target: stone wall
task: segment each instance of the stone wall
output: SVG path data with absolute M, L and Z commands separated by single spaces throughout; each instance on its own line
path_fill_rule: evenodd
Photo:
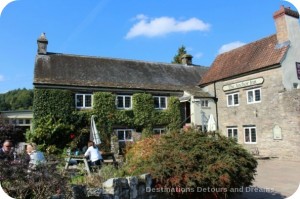
M 225 135 L 227 135 L 227 127 L 236 126 L 238 130 L 238 142 L 250 150 L 258 149 L 260 156 L 276 157 L 284 159 L 300 160 L 300 89 L 294 89 L 289 91 L 285 90 L 282 81 L 282 73 L 281 68 L 273 68 L 275 69 L 268 70 L 238 78 L 225 81 L 216 82 L 216 90 L 218 101 L 219 130 Z M 262 77 L 265 81 L 261 84 L 240 88 L 224 92 L 223 86 Z M 257 143 L 245 144 L 244 129 L 244 125 L 255 125 L 257 136 Z M 252 104 L 247 104 L 247 90 L 254 88 L 261 88 L 261 102 Z M 227 107 L 227 94 L 239 92 L 239 106 Z M 282 135 L 281 139 L 274 139 L 274 128 L 280 129 L 281 135 Z M 206 89 L 212 91 L 214 87 L 209 87 Z
M 73 186 L 73 199 L 81 199 L 87 197 L 99 198 L 104 199 L 150 199 L 159 198 L 153 193 L 148 191 L 151 190 L 152 180 L 150 174 L 146 174 L 136 177 L 136 176 L 124 178 L 114 178 L 110 179 L 103 183 L 102 187 L 96 188 L 87 188 L 84 186 Z

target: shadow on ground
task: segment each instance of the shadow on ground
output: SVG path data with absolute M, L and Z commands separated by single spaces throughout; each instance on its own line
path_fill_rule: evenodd
M 274 190 L 269 189 L 265 189 L 258 187 L 245 187 L 247 188 L 243 188 L 243 192 L 241 192 L 229 198 L 232 199 L 284 199 L 288 197 L 279 193 L 274 191 Z

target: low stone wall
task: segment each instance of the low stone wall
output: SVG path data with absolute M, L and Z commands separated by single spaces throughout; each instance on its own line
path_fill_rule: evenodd
M 151 199 L 158 198 L 152 192 L 147 192 L 151 187 L 152 179 L 150 174 L 146 174 L 136 177 L 136 176 L 124 178 L 114 178 L 110 179 L 103 183 L 102 188 L 88 188 L 84 186 L 73 186 L 73 199 L 81 199 L 87 197 L 99 198 L 104 199 Z

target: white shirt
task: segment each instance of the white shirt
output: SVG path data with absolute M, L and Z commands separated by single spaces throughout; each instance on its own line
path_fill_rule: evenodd
M 92 162 L 96 161 L 100 159 L 102 159 L 102 157 L 97 147 L 94 148 L 93 146 L 90 146 L 87 150 L 84 155 L 86 157 L 88 156 Z

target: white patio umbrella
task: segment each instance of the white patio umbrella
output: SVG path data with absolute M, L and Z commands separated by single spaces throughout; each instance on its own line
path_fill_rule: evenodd
M 90 140 L 94 142 L 96 146 L 97 145 L 102 143 L 101 142 L 98 130 L 97 129 L 96 124 L 94 119 L 95 117 L 93 114 L 91 117 L 90 135 Z
M 216 123 L 214 119 L 213 114 L 210 114 L 210 115 L 207 125 L 207 130 L 208 132 L 215 131 L 216 131 Z

